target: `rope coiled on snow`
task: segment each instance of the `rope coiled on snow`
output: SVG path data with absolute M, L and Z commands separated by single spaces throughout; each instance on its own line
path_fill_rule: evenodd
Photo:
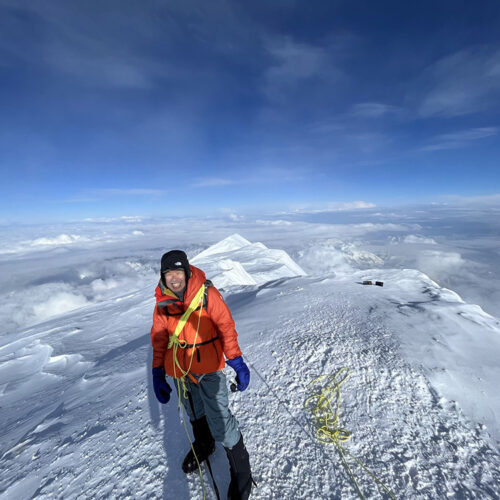
M 325 445 L 334 444 L 338 450 L 344 467 L 351 478 L 361 499 L 365 500 L 355 476 L 347 461 L 346 456 L 350 457 L 382 487 L 389 495 L 394 500 L 396 500 L 394 493 L 371 471 L 358 459 L 343 447 L 343 444 L 350 439 L 351 433 L 346 429 L 339 426 L 339 415 L 341 396 L 341 387 L 349 376 L 350 370 L 346 367 L 342 367 L 334 374 L 323 375 L 313 380 L 309 386 L 310 388 L 322 382 L 327 381 L 320 389 L 318 393 L 312 395 L 305 400 L 304 407 L 310 410 L 315 420 L 316 432 L 316 439 Z

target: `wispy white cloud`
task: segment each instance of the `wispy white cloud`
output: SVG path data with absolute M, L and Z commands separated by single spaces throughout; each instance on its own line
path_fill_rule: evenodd
M 320 72 L 324 66 L 326 62 L 327 55 L 322 47 L 318 47 L 302 43 L 298 43 L 289 38 L 273 39 L 268 45 L 268 49 L 272 57 L 275 59 L 276 63 L 268 69 L 266 76 L 267 82 L 269 86 L 278 86 L 292 84 L 297 81 L 312 77 Z
M 317 45 L 297 41 L 290 37 L 267 37 L 265 41 L 265 48 L 273 62 L 263 74 L 262 88 L 264 93 L 270 101 L 281 102 L 285 100 L 299 88 L 303 89 L 303 84 L 308 81 L 320 80 L 331 84 L 346 76 L 337 61 L 350 42 L 349 37 L 345 36 L 327 40 Z
M 376 207 L 374 203 L 358 200 L 360 201 L 344 202 L 332 202 L 324 203 L 308 204 L 304 204 L 293 209 L 293 213 L 312 213 L 329 212 L 346 211 L 363 209 Z
M 384 132 L 374 131 L 361 131 L 359 132 L 350 132 L 345 134 L 343 138 L 344 141 L 344 145 L 349 145 L 357 151 L 360 152 L 369 154 L 386 148 L 395 139 L 389 134 Z M 370 162 L 374 161 L 371 157 Z
M 451 133 L 439 135 L 434 138 L 431 144 L 423 147 L 422 150 L 429 151 L 455 149 L 464 147 L 477 140 L 497 135 L 498 131 L 498 127 L 484 127 L 480 128 L 476 128 L 458 131 Z
M 97 194 L 104 196 L 157 196 L 166 194 L 167 191 L 159 189 L 151 189 L 147 188 L 143 189 L 139 188 L 105 188 L 103 189 L 97 189 L 93 191 Z
M 309 173 L 306 169 L 296 168 L 288 168 L 276 166 L 262 166 L 249 169 L 252 172 L 239 178 L 219 177 L 197 178 L 191 186 L 196 188 L 203 187 L 221 187 L 233 185 L 254 185 L 274 183 L 278 180 L 283 183 L 290 182 L 298 182 L 304 179 Z
M 108 217 L 86 218 L 84 220 L 85 222 L 98 223 L 123 222 L 128 223 L 136 223 L 141 222 L 145 220 L 145 218 L 141 216 L 121 216 L 119 217 Z
M 91 10 L 76 8 L 74 4 L 63 2 L 53 2 L 45 4 L 23 0 L 16 1 L 4 0 L 5 5 L 9 6 L 11 23 L 15 23 L 16 15 L 32 19 L 40 28 L 34 33 L 46 33 L 37 42 L 36 50 L 26 50 L 23 40 L 18 40 L 10 46 L 10 53 L 33 65 L 43 63 L 55 72 L 77 78 L 80 84 L 90 84 L 94 86 L 108 86 L 145 88 L 150 86 L 154 72 L 150 58 L 140 56 L 136 48 L 146 32 L 139 21 L 135 29 L 123 29 L 125 24 L 132 28 L 130 20 L 118 10 L 112 14 L 117 16 L 114 20 L 104 12 L 97 16 L 92 16 Z M 125 38 L 128 31 L 130 39 Z
M 484 46 L 479 46 L 460 51 L 443 58 L 429 66 L 417 83 L 418 88 L 415 92 L 419 96 L 418 112 L 422 117 L 440 116 L 451 117 L 474 113 L 489 109 L 493 106 L 498 106 L 500 102 L 500 50 Z
M 448 252 L 437 250 L 424 250 L 417 255 L 417 265 L 419 269 L 433 277 L 433 279 L 441 280 L 451 274 L 459 272 L 466 263 L 459 252 Z
M 353 116 L 367 118 L 378 118 L 386 115 L 393 114 L 398 114 L 402 112 L 401 108 L 395 106 L 382 103 L 374 102 L 364 102 L 362 103 L 358 103 L 353 106 L 350 113 Z
M 373 208 L 377 206 L 373 203 L 364 201 L 352 201 L 354 202 L 332 203 L 327 203 L 327 210 L 355 210 L 360 209 Z
M 179 81 L 204 72 L 200 67 L 187 68 L 151 48 L 160 40 L 172 42 L 179 33 L 178 29 L 171 29 L 171 17 L 165 14 L 167 7 L 159 4 L 144 8 L 133 2 L 108 11 L 101 9 L 97 15 L 93 5 L 79 5 L 73 2 L 55 1 L 43 4 L 26 0 L 2 0 L 2 4 L 9 9 L 1 13 L 6 17 L 0 27 L 8 27 L 12 34 L 7 42 L 0 39 L 0 46 L 11 55 L 31 65 L 42 64 L 56 75 L 70 77 L 79 84 L 99 88 L 118 88 L 148 90 L 157 86 L 159 82 Z M 38 26 L 29 37 L 19 36 L 19 20 L 22 17 L 30 20 Z M 167 10 L 196 14 L 197 7 L 181 5 L 189 2 L 171 2 Z M 217 20 L 211 19 L 209 25 L 215 30 Z M 36 43 L 36 48 L 27 44 L 30 39 Z M 218 8 L 217 15 L 222 20 L 222 9 Z M 197 18 L 204 19 L 198 12 Z
M 466 196 L 453 194 L 442 197 L 452 204 L 457 204 L 466 206 L 468 205 L 489 206 L 500 207 L 500 193 L 495 193 L 495 194 L 475 196 Z
M 88 195 L 77 195 L 70 198 L 61 200 L 59 202 L 64 204 L 67 203 L 93 203 L 101 200 L 101 198 L 97 196 L 93 195 L 94 196 Z
M 93 203 L 106 198 L 117 197 L 141 197 L 146 196 L 156 197 L 165 195 L 168 192 L 165 190 L 144 188 L 146 189 L 138 188 L 100 188 L 98 189 L 91 189 L 67 199 L 61 201 L 64 203 Z
M 219 187 L 231 185 L 242 181 L 237 181 L 233 179 L 225 178 L 220 178 L 214 177 L 212 178 L 200 178 L 196 179 L 192 186 L 195 187 Z
M 432 238 L 426 237 L 421 235 L 417 235 L 411 234 L 406 236 L 403 240 L 404 243 L 413 244 L 438 245 L 437 244 L 437 242 Z
M 154 76 L 160 76 L 160 71 L 155 71 L 154 65 L 149 62 L 122 54 L 113 54 L 108 48 L 108 54 L 103 54 L 98 46 L 92 47 L 87 46 L 79 47 L 54 43 L 46 51 L 46 61 L 56 69 L 79 80 L 80 82 L 112 87 L 147 89 L 153 87 Z
M 269 167 L 262 167 L 256 170 L 254 179 L 259 182 L 276 182 L 277 180 L 280 182 L 298 182 L 304 180 L 315 173 L 305 168 L 292 167 L 267 166 Z

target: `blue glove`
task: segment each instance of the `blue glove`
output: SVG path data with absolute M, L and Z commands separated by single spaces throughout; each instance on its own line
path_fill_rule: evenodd
M 244 391 L 248 387 L 250 379 L 250 374 L 249 370 L 247 366 L 244 362 L 241 356 L 230 360 L 226 360 L 226 362 L 236 373 L 237 389 L 240 391 Z
M 160 403 L 165 404 L 170 400 L 170 394 L 172 390 L 168 383 L 166 382 L 165 377 L 165 372 L 163 367 L 157 367 L 152 369 L 153 379 L 153 384 L 154 390 L 156 397 Z

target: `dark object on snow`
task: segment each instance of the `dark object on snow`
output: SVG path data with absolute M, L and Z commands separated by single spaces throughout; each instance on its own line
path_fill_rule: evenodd
M 357 283 L 361 283 L 363 285 L 369 285 L 384 286 L 384 283 L 381 281 L 377 281 L 373 282 L 372 280 L 364 280 L 366 281 L 359 282 Z
M 248 500 L 251 490 L 253 484 L 255 484 L 252 478 L 248 453 L 244 444 L 242 435 L 237 444 L 230 449 L 225 448 L 230 466 L 230 471 L 231 479 L 228 491 L 228 500 Z
M 205 415 L 202 418 L 191 422 L 193 429 L 194 439 L 193 446 L 200 465 L 215 451 L 215 441 L 211 434 Z M 190 449 L 185 458 L 182 465 L 182 470 L 187 474 L 192 472 L 198 469 L 198 465 L 192 449 Z

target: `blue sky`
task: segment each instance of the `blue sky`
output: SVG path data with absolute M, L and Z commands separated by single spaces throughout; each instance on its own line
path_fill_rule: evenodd
M 500 192 L 500 2 L 382 2 L 218 1 L 64 1 L 0 0 L 0 220 L 42 220 L 102 216 L 131 215 L 205 214 L 223 210 L 285 209 L 362 201 L 379 205 L 438 201 L 460 197 L 490 197 Z

